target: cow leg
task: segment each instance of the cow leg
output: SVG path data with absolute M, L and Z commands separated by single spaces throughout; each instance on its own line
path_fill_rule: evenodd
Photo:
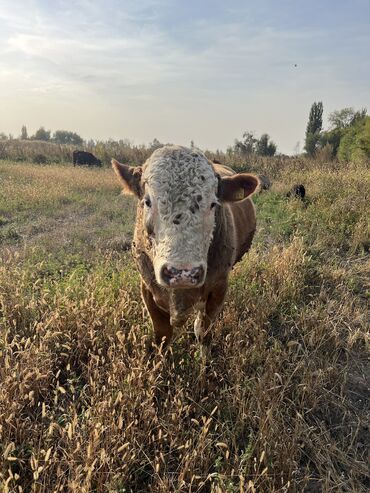
M 207 301 L 202 309 L 199 310 L 194 324 L 194 331 L 197 338 L 203 348 L 209 346 L 210 340 L 210 330 L 213 323 L 223 306 L 224 301 L 227 289 L 227 283 L 225 283 L 216 287 L 208 296 Z
M 152 321 L 154 331 L 155 335 L 155 340 L 158 345 L 162 342 L 163 338 L 165 338 L 165 344 L 169 343 L 172 337 L 173 329 L 170 323 L 170 315 L 165 312 L 158 307 L 155 302 L 152 294 L 148 288 L 142 282 L 141 290 L 143 299 Z

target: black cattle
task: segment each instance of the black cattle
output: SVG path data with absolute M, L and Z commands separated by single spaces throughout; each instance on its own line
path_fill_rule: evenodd
M 264 190 L 269 190 L 271 187 L 271 182 L 269 178 L 265 175 L 258 175 L 258 176 L 260 183 L 260 192 Z
M 291 189 L 286 195 L 288 197 L 294 197 L 303 200 L 305 197 L 306 192 L 305 188 L 303 184 L 295 184 Z
M 95 166 L 101 167 L 102 165 L 101 161 L 95 157 L 92 153 L 85 151 L 80 151 L 77 150 L 73 151 L 73 164 L 74 166 L 78 165 L 82 165 Z

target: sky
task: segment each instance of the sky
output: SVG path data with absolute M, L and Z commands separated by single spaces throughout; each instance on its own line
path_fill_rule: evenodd
M 87 139 L 128 139 L 136 144 L 149 143 L 156 137 L 160 142 L 187 145 L 192 141 L 201 149 L 224 150 L 246 131 L 269 134 L 282 153 L 292 154 L 303 147 L 305 130 L 311 103 L 322 100 L 324 107 L 324 121 L 332 111 L 350 106 L 370 109 L 370 0 L 117 0 L 0 0 L 0 131 L 19 136 L 23 124 L 31 135 L 40 125 L 53 131 L 60 129 L 75 131 Z

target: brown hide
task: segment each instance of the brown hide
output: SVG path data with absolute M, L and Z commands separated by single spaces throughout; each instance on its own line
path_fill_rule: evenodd
M 235 256 L 233 260 L 233 264 L 241 259 L 242 257 L 250 248 L 256 227 L 255 211 L 251 199 L 247 198 L 246 199 L 228 204 L 224 205 L 230 209 L 233 224 L 228 229 L 234 233 Z
M 161 342 L 164 337 L 167 343 L 172 337 L 173 327 L 183 324 L 194 310 L 203 307 L 203 313 L 199 312 L 199 326 L 202 332 L 199 337 L 204 343 L 207 330 L 220 311 L 222 307 L 227 288 L 227 278 L 232 267 L 250 248 L 256 226 L 255 211 L 250 197 L 236 202 L 228 203 L 221 203 L 216 212 L 216 224 L 213 237 L 208 254 L 208 265 L 206 278 L 203 287 L 188 289 L 166 289 L 157 284 L 150 255 L 151 244 L 143 223 L 143 205 L 139 202 L 138 206 L 133 248 L 134 257 L 142 277 L 142 296 L 152 320 L 157 342 Z M 234 175 L 236 173 L 226 166 L 210 163 L 221 177 Z

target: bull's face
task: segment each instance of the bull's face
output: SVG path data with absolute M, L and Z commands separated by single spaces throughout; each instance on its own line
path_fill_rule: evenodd
M 141 202 L 142 212 L 142 226 L 149 239 L 150 251 L 147 252 L 153 263 L 157 284 L 167 288 L 190 288 L 203 286 L 207 271 L 207 257 L 216 223 L 216 211 L 223 199 L 235 200 L 235 192 L 239 193 L 239 199 L 247 196 L 245 187 L 237 185 L 231 194 L 229 185 L 242 175 L 236 175 L 222 180 L 215 172 L 211 164 L 200 151 L 176 146 L 166 146 L 154 152 L 142 168 L 132 168 L 113 161 L 113 165 L 127 189 L 137 195 Z M 248 195 L 257 185 L 257 179 L 244 174 L 254 180 L 249 184 Z M 229 191 L 229 197 L 225 196 Z
M 160 154 L 157 159 L 153 156 L 150 165 L 145 168 L 143 175 L 143 191 L 144 223 L 146 231 L 152 240 L 152 258 L 156 279 L 159 284 L 166 287 L 181 288 L 201 286 L 205 278 L 207 267 L 207 256 L 215 224 L 215 212 L 218 201 L 217 193 L 218 185 L 218 179 L 212 167 L 203 155 L 195 151 L 185 152 L 181 148 L 169 158 L 165 159 Z

